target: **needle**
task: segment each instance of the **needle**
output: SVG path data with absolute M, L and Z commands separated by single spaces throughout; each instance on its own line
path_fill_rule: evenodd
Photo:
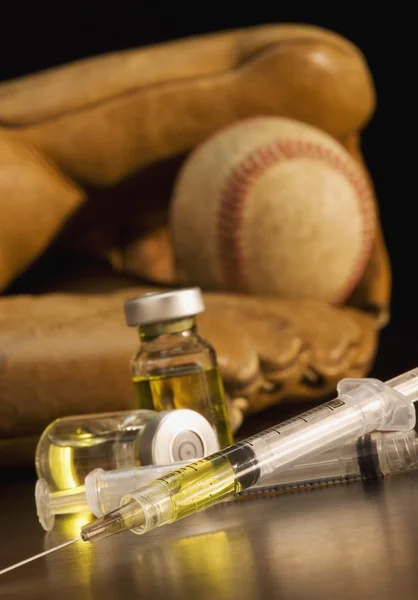
M 50 549 L 33 556 L 20 562 L 14 564 L 4 569 L 0 570 L 0 575 L 5 573 L 16 568 L 34 560 L 43 556 L 50 553 L 60 549 L 73 543 L 81 540 L 81 536 L 80 536 L 72 540 L 65 542 L 62 544 Z

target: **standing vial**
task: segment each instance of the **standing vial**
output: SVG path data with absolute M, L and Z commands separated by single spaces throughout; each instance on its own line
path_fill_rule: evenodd
M 190 409 L 198 412 L 206 418 L 213 427 L 217 435 L 220 447 L 225 448 L 234 442 L 224 392 L 223 384 L 218 369 L 216 353 L 210 343 L 200 337 L 197 330 L 196 315 L 205 310 L 200 288 L 186 288 L 160 293 L 151 293 L 128 300 L 125 304 L 125 313 L 127 325 L 139 328 L 140 347 L 131 360 L 130 367 L 139 408 L 158 411 L 178 409 Z

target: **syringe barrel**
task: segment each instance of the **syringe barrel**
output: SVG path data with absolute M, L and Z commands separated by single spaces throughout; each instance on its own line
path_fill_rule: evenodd
M 245 493 L 251 493 L 260 490 L 276 489 L 312 485 L 323 482 L 328 483 L 363 478 L 373 478 L 418 469 L 418 453 L 417 434 L 415 430 L 404 432 L 374 432 L 361 437 L 354 442 L 349 442 L 338 448 L 311 457 L 279 473 L 274 473 L 248 489 Z
M 388 385 L 373 379 L 352 380 L 347 379 L 341 381 L 338 387 L 339 396 L 335 399 L 285 422 L 246 439 L 244 443 L 248 451 L 255 455 L 252 461 L 247 460 L 247 464 L 236 464 L 235 471 L 243 487 L 248 487 L 276 472 L 280 472 L 302 461 L 309 456 L 314 456 L 347 443 L 376 430 L 411 430 L 415 424 L 415 410 L 410 398 L 406 398 Z M 232 454 L 234 446 L 224 452 Z

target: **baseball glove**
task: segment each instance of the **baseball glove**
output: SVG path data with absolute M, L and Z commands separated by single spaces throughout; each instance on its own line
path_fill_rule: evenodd
M 0 84 L 0 292 L 0 460 L 5 464 L 32 461 L 34 440 L 52 419 L 66 414 L 133 407 L 134 403 L 127 363 L 138 341 L 123 322 L 122 303 L 128 296 L 177 284 L 167 220 L 167 210 L 173 181 L 188 152 L 217 129 L 242 118 L 262 114 L 286 116 L 315 125 L 334 137 L 358 160 L 372 184 L 360 151 L 360 133 L 373 114 L 375 101 L 373 83 L 364 57 L 354 45 L 333 33 L 309 26 L 272 25 L 212 34 L 86 60 Z M 390 268 L 383 236 L 378 223 L 373 252 L 359 285 L 344 306 L 330 306 L 321 302 L 205 292 L 207 311 L 198 318 L 201 332 L 215 345 L 227 392 L 235 432 L 245 416 L 285 399 L 318 399 L 329 393 L 343 376 L 365 376 L 373 361 L 380 328 L 388 321 L 391 285 Z M 81 255 L 103 259 L 114 273 L 96 277 L 79 265 L 76 279 L 65 280 L 66 258 Z

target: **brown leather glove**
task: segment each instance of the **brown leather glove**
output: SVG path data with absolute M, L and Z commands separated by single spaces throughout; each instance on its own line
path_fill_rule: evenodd
M 0 464 L 30 463 L 38 435 L 50 421 L 63 415 L 133 408 L 135 404 L 127 363 L 139 344 L 135 331 L 125 326 L 123 316 L 123 302 L 129 297 L 153 289 L 144 287 L 126 288 L 106 293 L 89 294 L 71 283 L 72 293 L 42 294 L 38 296 L 21 295 L 0 298 Z M 241 297 L 233 295 L 205 294 L 206 312 L 198 317 L 199 332 L 214 344 L 225 385 L 234 431 L 241 423 L 243 415 L 269 406 L 282 398 L 318 398 L 334 390 L 337 382 L 344 376 L 361 376 L 369 368 L 376 342 L 376 328 L 372 318 L 354 309 L 346 308 L 335 309 L 322 303 L 306 301 L 291 302 L 261 297 Z M 88 278 L 83 285 L 88 286 Z
M 257 114 L 276 114 L 296 118 L 320 127 L 338 139 L 361 163 L 358 136 L 374 110 L 374 91 L 365 60 L 357 49 L 341 37 L 314 27 L 280 25 L 216 34 L 88 60 L 0 85 L 0 206 L 3 217 L 0 223 L 0 289 L 4 290 L 42 254 L 56 255 L 58 249 L 78 249 L 105 258 L 115 270 L 147 277 L 156 285 L 175 283 L 166 219 L 171 184 L 186 153 L 216 129 L 235 120 Z M 59 415 L 132 406 L 133 398 L 127 363 L 137 341 L 123 323 L 122 299 L 142 290 L 138 288 L 113 293 L 94 294 L 95 282 L 87 274 L 81 296 L 58 296 L 47 293 L 62 290 L 77 292 L 77 286 L 50 281 L 41 289 L 35 282 L 24 291 L 46 294 L 38 296 L 3 297 L 0 301 L 0 432 L 4 461 L 10 464 L 14 437 L 28 460 L 36 437 L 48 422 Z M 207 312 L 200 317 L 201 332 L 215 344 L 230 400 L 231 415 L 236 430 L 243 415 L 285 399 L 318 398 L 333 390 L 341 376 L 366 374 L 374 355 L 379 327 L 387 320 L 390 295 L 390 270 L 383 238 L 379 230 L 372 258 L 360 283 L 346 307 L 335 308 L 312 302 L 285 302 L 279 299 L 206 294 Z
M 202 36 L 86 60 L 0 85 L 0 198 L 3 218 L 0 223 L 0 291 L 46 250 L 65 224 L 64 243 L 92 248 L 118 262 L 118 249 L 129 251 L 129 242 L 147 233 L 167 205 L 171 183 L 167 170 L 173 176 L 182 157 L 212 132 L 238 119 L 259 114 L 285 115 L 317 126 L 344 142 L 367 123 L 374 109 L 375 95 L 367 64 L 358 49 L 338 35 L 312 26 L 272 25 Z

